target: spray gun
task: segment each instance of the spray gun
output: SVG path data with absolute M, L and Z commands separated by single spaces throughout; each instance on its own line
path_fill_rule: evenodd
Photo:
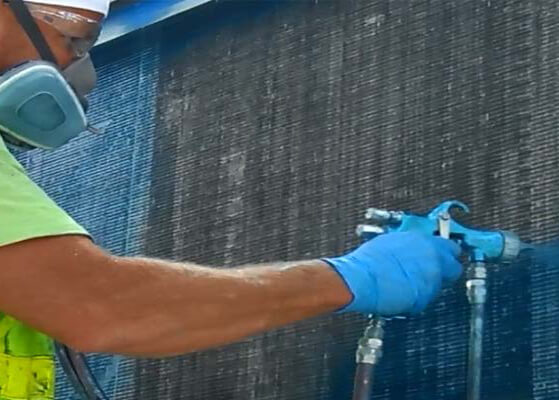
M 414 231 L 430 235 L 437 235 L 454 241 L 460 245 L 469 258 L 468 263 L 466 289 L 471 309 L 468 368 L 467 400 L 479 400 L 480 396 L 484 318 L 484 307 L 487 293 L 486 284 L 488 264 L 500 264 L 510 262 L 516 259 L 522 250 L 533 248 L 522 242 L 515 234 L 501 230 L 489 231 L 471 228 L 460 224 L 452 218 L 451 212 L 454 208 L 469 213 L 468 206 L 458 201 L 448 201 L 441 204 L 426 215 L 419 215 L 398 211 L 389 211 L 370 208 L 366 214 L 367 224 L 358 226 L 356 233 L 366 241 L 385 233 Z M 385 319 L 370 315 L 370 322 L 359 342 L 356 358 L 357 367 L 353 400 L 369 400 L 372 388 L 374 366 L 380 361 L 382 353 Z

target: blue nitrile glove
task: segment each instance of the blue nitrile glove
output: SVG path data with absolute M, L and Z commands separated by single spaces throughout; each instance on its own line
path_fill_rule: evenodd
M 365 243 L 355 250 L 345 256 L 322 260 L 330 263 L 343 279 L 353 295 L 353 301 L 341 311 L 346 313 L 351 311 L 384 316 L 393 316 L 407 314 L 416 314 L 424 310 L 440 291 L 442 284 L 456 281 L 462 273 L 462 267 L 458 259 L 462 249 L 455 243 L 439 237 L 409 232 L 384 234 Z

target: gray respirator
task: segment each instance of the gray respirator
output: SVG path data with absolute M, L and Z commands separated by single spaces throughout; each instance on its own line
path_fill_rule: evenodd
M 65 70 L 59 70 L 55 57 L 24 2 L 20 0 L 9 0 L 9 4 L 18 21 L 41 56 L 42 61 L 30 61 L 12 68 L 0 75 L 0 133 L 7 143 L 25 149 L 39 148 L 44 149 L 57 149 L 90 128 L 86 117 L 87 103 L 85 97 L 96 85 L 96 72 L 89 55 L 85 53 Z M 81 45 L 77 40 L 76 45 Z

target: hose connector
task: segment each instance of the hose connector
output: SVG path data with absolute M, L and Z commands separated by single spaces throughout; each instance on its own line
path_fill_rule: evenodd
M 473 305 L 478 304 L 485 304 L 487 295 L 486 282 L 487 277 L 487 273 L 486 264 L 482 262 L 476 262 L 471 265 L 467 273 L 468 274 L 468 278 L 466 282 L 467 294 L 469 302 Z
M 384 333 L 384 320 L 379 318 L 373 318 L 367 328 L 363 336 L 358 343 L 358 348 L 356 354 L 356 362 L 359 364 L 368 364 L 377 365 L 382 357 L 382 353 Z

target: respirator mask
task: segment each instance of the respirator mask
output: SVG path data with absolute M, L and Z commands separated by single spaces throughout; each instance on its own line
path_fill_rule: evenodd
M 100 22 L 88 19 L 77 14 L 61 11 L 49 6 L 31 4 L 27 5 L 21 0 L 2 0 L 9 5 L 17 19 L 41 57 L 41 61 L 29 61 L 0 73 L 0 133 L 7 143 L 23 149 L 57 149 L 83 132 L 91 129 L 86 116 L 88 104 L 85 96 L 95 87 L 97 79 L 95 69 L 88 52 L 97 39 L 100 32 Z M 76 56 L 76 60 L 63 71 L 59 68 L 55 57 L 34 18 L 38 18 L 56 28 L 68 38 L 68 43 Z M 71 32 L 78 27 L 86 26 L 87 35 L 76 36 L 78 32 Z

